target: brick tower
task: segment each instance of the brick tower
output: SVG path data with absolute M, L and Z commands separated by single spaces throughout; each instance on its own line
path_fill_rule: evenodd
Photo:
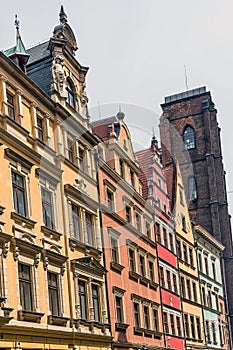
M 224 255 L 224 262 L 226 281 L 226 288 L 232 330 L 233 327 L 233 246 L 230 219 L 228 208 L 224 169 L 222 157 L 220 134 L 220 129 L 217 122 L 217 111 L 212 100 L 210 92 L 207 92 L 205 87 L 201 87 L 190 91 L 166 97 L 165 102 L 161 105 L 163 112 L 160 121 L 160 131 L 162 143 L 162 162 L 165 167 L 170 164 L 175 160 L 179 162 L 187 195 L 191 220 L 202 226 L 216 238 L 225 246 Z

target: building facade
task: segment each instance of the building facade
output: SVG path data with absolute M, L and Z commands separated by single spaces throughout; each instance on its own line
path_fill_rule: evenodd
M 102 212 L 102 225 L 105 259 L 107 274 L 107 281 L 110 316 L 113 339 L 113 348 L 118 350 L 123 349 L 141 349 L 145 347 L 149 349 L 165 349 L 162 327 L 161 302 L 158 275 L 156 246 L 153 219 L 154 211 L 151 205 L 142 197 L 142 186 L 139 176 L 141 172 L 133 152 L 130 134 L 124 119 L 124 114 L 119 112 L 116 117 L 108 118 L 99 121 L 93 122 L 93 132 L 101 138 L 102 143 L 99 147 L 99 187 Z
M 79 64 L 74 55 L 77 46 L 75 37 L 62 6 L 60 14 L 60 23 L 54 30 L 53 35 L 49 41 L 26 51 L 22 42 L 17 24 L 17 41 L 15 47 L 0 54 L 0 186 L 1 190 L 0 201 L 0 322 L 1 326 L 0 349 L 88 349 L 110 349 L 111 339 L 105 284 L 106 270 L 103 263 L 102 244 L 100 230 L 98 191 L 93 151 L 99 141 L 91 132 L 87 110 L 87 98 L 85 90 L 85 81 L 87 69 Z
M 224 291 L 221 267 L 222 263 L 222 253 L 225 247 L 219 243 L 216 239 L 200 226 L 193 226 L 196 245 L 196 250 L 198 263 L 199 277 L 199 284 L 201 293 L 203 310 L 203 314 L 205 329 L 206 342 L 208 349 L 229 349 L 231 348 L 229 340 L 229 326 L 225 308 L 226 302 L 224 295 Z
M 210 92 L 206 91 L 206 87 L 203 87 L 175 95 L 166 97 L 162 107 L 163 112 L 160 123 L 161 138 L 163 142 L 162 149 L 162 157 L 164 166 L 175 160 L 179 161 L 181 171 L 184 181 L 184 185 L 187 190 L 187 198 L 191 219 L 209 232 L 220 242 L 226 247 L 223 253 L 226 277 L 225 279 L 229 312 L 231 320 L 231 328 L 233 325 L 232 319 L 233 315 L 233 280 L 232 276 L 233 266 L 233 247 L 230 220 L 228 208 L 224 168 L 222 158 L 220 131 L 217 120 L 217 111 L 214 105 Z
M 159 278 L 161 290 L 161 297 L 163 320 L 163 329 L 165 340 L 165 347 L 173 349 L 184 349 L 184 335 L 181 308 L 180 289 L 176 244 L 175 224 L 173 220 L 168 196 L 166 179 L 163 173 L 163 168 L 161 162 L 161 154 L 157 140 L 153 137 L 150 149 L 148 149 L 136 152 L 136 156 L 139 162 L 139 165 L 142 171 L 141 179 L 143 184 L 143 194 L 146 199 L 150 200 L 154 210 L 154 224 L 157 246 Z

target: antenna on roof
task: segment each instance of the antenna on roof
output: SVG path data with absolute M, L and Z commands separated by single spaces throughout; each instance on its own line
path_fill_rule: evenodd
M 186 65 L 184 65 L 185 77 L 185 81 L 186 89 L 188 92 L 188 81 L 187 74 Z
M 103 119 L 102 118 L 100 106 L 99 101 L 97 101 L 98 108 L 99 120 Z

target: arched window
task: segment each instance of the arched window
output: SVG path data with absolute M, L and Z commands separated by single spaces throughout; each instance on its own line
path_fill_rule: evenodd
M 185 147 L 186 150 L 195 148 L 195 133 L 193 128 L 189 126 L 187 126 L 184 131 L 183 135 L 183 139 Z
M 197 198 L 197 194 L 196 185 L 195 177 L 189 177 L 188 182 L 188 186 L 189 200 L 195 200 Z
M 75 108 L 75 93 L 74 86 L 71 80 L 69 79 L 67 79 L 67 84 L 66 88 L 67 96 L 67 101 L 71 107 Z

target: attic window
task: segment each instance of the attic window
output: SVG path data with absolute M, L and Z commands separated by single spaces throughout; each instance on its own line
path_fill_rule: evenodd
M 68 78 L 67 81 L 67 85 L 66 89 L 67 95 L 67 101 L 71 107 L 75 109 L 75 91 L 74 86 L 72 81 Z

